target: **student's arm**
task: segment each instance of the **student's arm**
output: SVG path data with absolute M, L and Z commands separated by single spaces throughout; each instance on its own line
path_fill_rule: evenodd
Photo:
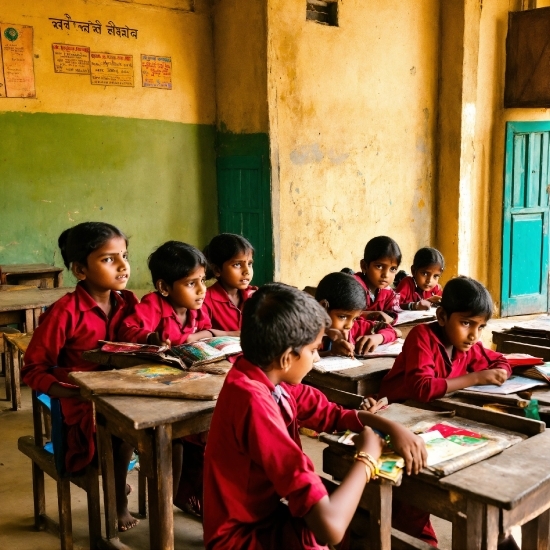
M 355 461 L 348 473 L 335 491 L 330 495 L 325 496 L 314 505 L 304 518 L 308 526 L 314 534 L 317 540 L 329 544 L 338 544 L 342 539 L 355 513 L 364 489 L 367 478 L 366 465 L 360 461 Z M 364 428 L 355 441 L 356 448 L 358 452 L 362 451 L 369 454 L 377 460 L 381 454 L 382 446 L 382 440 L 369 428 Z
M 118 333 L 118 340 L 122 342 L 128 342 L 144 344 L 152 343 L 149 339 L 150 335 L 156 332 L 161 320 L 161 311 L 158 298 L 154 292 L 143 297 L 142 302 L 135 306 L 134 313 L 122 320 Z
M 210 329 L 206 330 L 202 330 L 188 336 L 185 343 L 191 343 L 200 340 L 214 337 L 223 336 L 240 336 L 240 331 L 223 331 L 215 329 Z
M 475 385 L 502 385 L 507 380 L 509 376 L 506 370 L 497 368 L 498 369 L 489 369 L 477 372 L 473 372 L 459 377 L 446 379 L 447 385 L 447 394 L 456 391 Z

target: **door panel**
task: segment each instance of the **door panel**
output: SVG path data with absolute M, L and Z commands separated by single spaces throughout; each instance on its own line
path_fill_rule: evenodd
M 550 128 L 550 122 L 511 122 L 507 124 L 503 224 L 503 232 L 501 314 L 505 316 L 517 315 L 548 311 L 548 225 L 549 221 L 548 192 Z

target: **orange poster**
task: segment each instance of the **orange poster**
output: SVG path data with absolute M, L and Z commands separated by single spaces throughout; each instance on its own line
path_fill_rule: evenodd
M 172 88 L 172 72 L 171 57 L 165 56 L 146 55 L 142 54 L 141 57 L 142 83 L 143 87 L 157 88 L 171 90 Z
M 1 23 L 0 28 L 1 35 L 0 42 L 2 51 L 3 87 L 5 90 L 5 97 L 15 98 L 18 97 L 36 97 L 33 60 L 33 27 L 27 26 Z

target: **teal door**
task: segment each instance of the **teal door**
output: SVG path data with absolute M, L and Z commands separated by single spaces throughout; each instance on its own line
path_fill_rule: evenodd
M 273 255 L 269 174 L 267 159 L 263 156 L 235 156 L 221 157 L 217 159 L 217 172 L 220 232 L 226 232 L 240 234 L 249 240 L 255 248 L 253 284 L 260 285 L 273 280 Z
M 505 178 L 504 193 L 501 315 L 508 316 L 545 312 L 548 308 L 548 249 L 549 207 L 548 203 L 550 126 L 550 122 L 509 122 L 506 129 Z

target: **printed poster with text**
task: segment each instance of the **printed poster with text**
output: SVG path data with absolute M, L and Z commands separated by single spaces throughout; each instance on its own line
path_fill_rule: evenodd
M 0 97 L 19 98 L 31 98 L 36 96 L 33 60 L 33 27 L 20 25 L 0 23 L 0 43 L 1 47 L 0 64 Z
M 54 64 L 54 70 L 56 73 L 77 74 L 90 74 L 90 48 L 85 46 L 71 45 L 59 43 L 53 43 L 52 48 Z
M 107 85 L 115 86 L 134 87 L 133 55 L 94 52 L 90 52 L 91 84 L 108 86 Z
M 170 90 L 172 89 L 172 70 L 171 57 L 165 56 L 146 55 L 142 54 L 141 57 L 142 83 L 142 87 L 156 88 Z

